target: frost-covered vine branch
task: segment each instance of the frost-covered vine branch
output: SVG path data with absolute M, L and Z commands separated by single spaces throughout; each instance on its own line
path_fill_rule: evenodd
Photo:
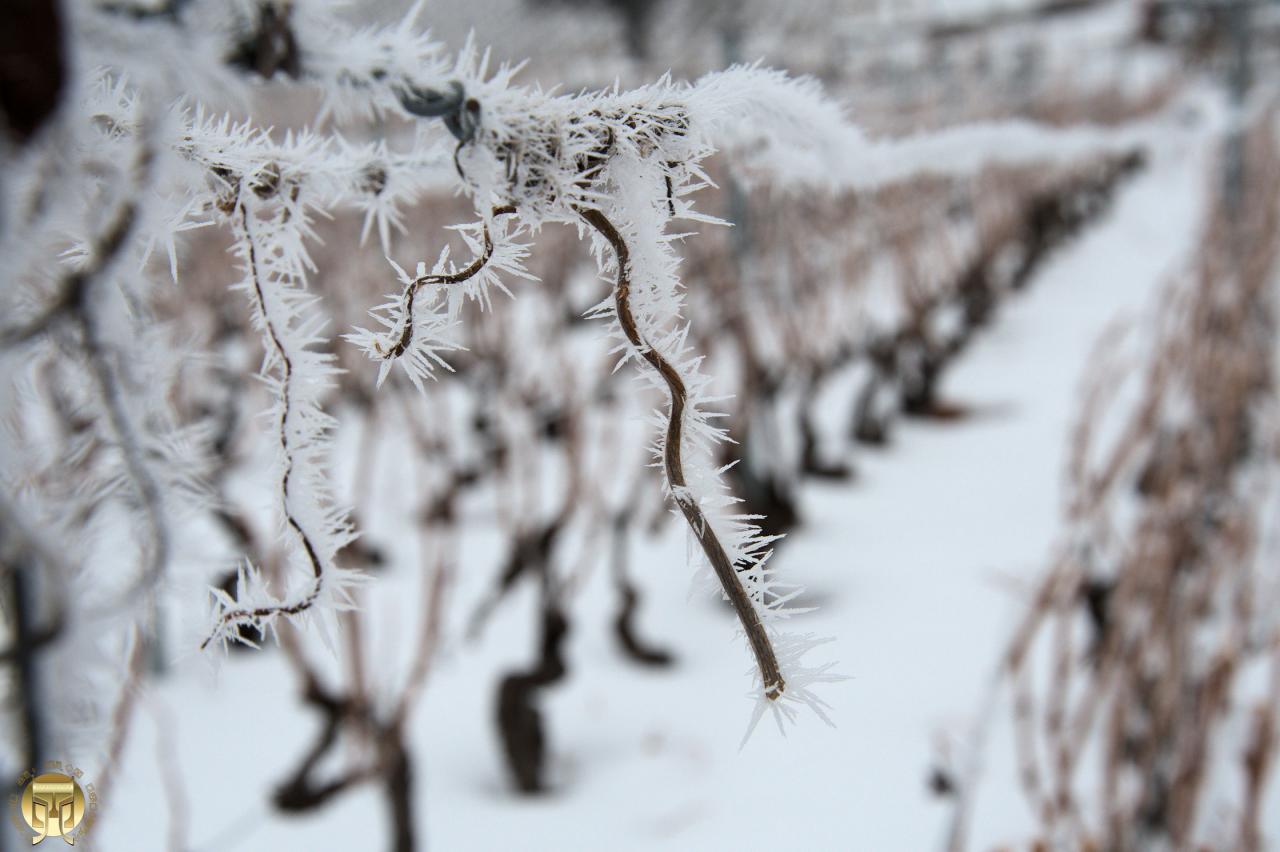
M 668 390 L 669 400 L 668 420 L 663 445 L 663 467 L 673 498 L 703 550 L 738 618 L 755 658 L 766 698 L 774 701 L 784 693 L 786 686 L 772 643 L 756 608 L 744 587 L 733 564 L 699 504 L 690 492 L 681 452 L 684 441 L 684 413 L 689 396 L 683 380 L 674 367 L 642 338 L 631 308 L 630 253 L 623 237 L 603 213 L 594 209 L 582 209 L 581 216 L 608 241 L 614 250 L 617 269 L 617 279 L 614 289 L 615 311 L 626 338 L 643 359 L 660 375 Z
M 250 626 L 266 633 L 279 617 L 296 617 L 308 613 L 323 597 L 337 607 L 349 605 L 347 589 L 360 578 L 358 573 L 334 565 L 333 556 L 352 536 L 343 510 L 334 505 L 323 464 L 333 420 L 319 408 L 319 396 L 329 385 L 334 372 L 332 356 L 316 351 L 323 319 L 302 312 L 315 301 L 292 283 L 301 275 L 302 251 L 295 241 L 294 251 L 272 251 L 267 247 L 296 240 L 295 220 L 304 214 L 294 199 L 287 201 L 273 221 L 256 221 L 257 206 L 241 181 L 232 210 L 232 225 L 246 277 L 239 287 L 247 293 L 254 324 L 262 331 L 265 347 L 262 377 L 275 393 L 278 453 L 277 506 L 296 552 L 309 575 L 304 587 L 275 598 L 243 571 L 236 599 L 219 590 L 214 630 L 202 643 L 202 649 L 214 641 L 243 640 L 239 627 Z

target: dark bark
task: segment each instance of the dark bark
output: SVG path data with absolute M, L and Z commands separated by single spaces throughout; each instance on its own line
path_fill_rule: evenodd
M 242 35 L 228 59 L 229 63 L 269 79 L 280 71 L 295 79 L 301 76 L 301 53 L 289 21 L 291 6 L 264 2 L 259 4 L 257 21 Z
M 6 0 L 0 7 L 0 111 L 9 134 L 20 144 L 27 142 L 51 117 L 58 107 L 65 86 L 64 29 L 60 3 L 55 0 Z
M 308 676 L 304 697 L 305 702 L 322 713 L 323 722 L 319 735 L 299 766 L 275 791 L 272 801 L 279 810 L 286 813 L 299 813 L 319 808 L 341 793 L 369 780 L 380 780 L 389 810 L 390 852 L 412 852 L 416 847 L 413 807 L 413 781 L 412 762 L 399 724 L 378 719 L 367 703 L 349 697 L 330 693 L 312 676 Z M 358 768 L 332 779 L 318 782 L 314 777 L 317 765 L 336 745 L 344 728 L 371 732 L 378 755 L 377 763 L 367 768 Z
M 868 345 L 867 356 L 871 370 L 854 403 L 851 434 L 854 440 L 865 445 L 876 446 L 886 446 L 889 440 L 889 425 L 893 412 L 882 410 L 882 398 L 886 396 L 889 388 L 895 380 L 896 360 L 894 342 L 892 338 L 877 337 Z
M 751 443 L 757 439 L 749 432 L 740 439 L 737 445 L 725 450 L 721 463 L 727 463 L 739 454 L 743 457 L 739 464 L 727 471 L 725 476 L 735 495 L 741 499 L 740 510 L 745 514 L 764 516 L 757 521 L 764 535 L 782 535 L 796 528 L 802 521 L 793 485 L 780 479 L 774 472 L 758 470 L 751 462 L 753 451 Z
M 555 543 L 563 526 L 562 518 L 556 518 L 542 526 L 530 531 L 518 534 L 512 544 L 510 553 L 495 583 L 495 587 L 477 606 L 468 622 L 467 637 L 473 639 L 479 636 L 492 612 L 521 578 L 528 576 L 546 578 Z
M 16 681 L 15 695 L 19 705 L 22 727 L 24 768 L 36 768 L 44 765 L 46 742 L 44 725 L 40 712 L 42 687 L 36 658 L 39 648 L 52 639 L 52 635 L 45 635 L 35 626 L 36 608 L 28 565 L 20 563 L 6 567 L 9 579 L 15 643 L 11 657 L 15 669 Z
M 798 406 L 797 425 L 801 440 L 801 451 L 800 468 L 803 475 L 815 478 L 836 481 L 848 480 L 853 474 L 851 466 L 843 461 L 834 461 L 824 458 L 821 449 L 821 442 L 814 416 L 814 409 L 823 373 L 821 367 L 815 367 L 811 372 Z
M 562 679 L 567 671 L 562 654 L 562 646 L 569 630 L 568 620 L 554 603 L 546 603 L 544 607 L 541 626 L 540 655 L 533 667 L 527 671 L 510 674 L 501 680 L 498 691 L 497 724 L 508 766 L 517 789 L 523 794 L 535 794 L 546 790 L 545 766 L 546 746 L 545 724 L 537 699 L 542 690 Z
M 390 847 L 393 852 L 412 852 L 416 849 L 415 828 L 413 816 L 413 774 L 411 760 L 401 738 L 397 738 L 388 744 L 390 752 L 385 758 L 384 781 L 384 791 L 389 809 L 392 832 Z
M 620 599 L 619 608 L 614 621 L 615 634 L 623 651 L 629 658 L 642 665 L 654 667 L 665 667 L 674 663 L 674 656 L 669 651 L 649 645 L 637 635 L 634 622 L 640 599 L 639 590 L 629 578 L 627 570 L 627 550 L 629 523 L 629 514 L 620 514 L 614 519 L 613 528 L 614 538 L 613 575 Z

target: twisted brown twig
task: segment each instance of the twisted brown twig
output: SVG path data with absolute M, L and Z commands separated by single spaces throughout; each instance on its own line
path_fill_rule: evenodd
M 756 660 L 762 679 L 764 694 L 771 700 L 777 700 L 785 690 L 785 683 L 769 637 L 727 554 L 698 503 L 688 495 L 681 453 L 683 430 L 683 416 L 688 394 L 684 382 L 674 367 L 646 342 L 640 333 L 630 306 L 630 254 L 624 238 L 604 213 L 598 210 L 578 207 L 575 211 L 610 243 L 617 259 L 618 275 L 614 291 L 615 307 L 620 325 L 628 341 L 646 362 L 658 372 L 666 384 L 670 395 L 670 406 L 664 450 L 664 466 L 667 479 L 676 502 L 704 552 L 739 619 Z
M 490 230 L 487 224 L 483 228 L 484 249 L 466 268 L 450 274 L 430 274 L 417 277 L 407 284 L 402 298 L 403 306 L 404 325 L 394 346 L 385 351 L 380 341 L 374 344 L 375 351 L 386 361 L 402 356 L 412 341 L 413 331 L 413 304 L 418 290 L 429 284 L 458 284 L 469 280 L 481 272 L 491 259 L 494 247 Z M 492 210 L 492 217 L 516 213 L 515 206 L 509 204 L 496 207 Z
M 268 311 L 260 273 L 256 246 L 250 225 L 251 217 L 244 199 L 237 199 L 236 209 L 239 217 L 239 230 L 243 233 L 246 250 L 246 263 L 252 285 L 251 292 L 263 319 L 267 339 L 281 361 L 281 407 L 278 422 L 278 440 L 285 462 L 279 481 L 286 524 L 296 537 L 305 554 L 314 579 L 311 590 L 295 603 L 227 610 L 218 617 L 219 628 L 236 623 L 257 624 L 268 618 L 297 615 L 310 609 L 319 597 L 324 583 L 324 565 L 313 539 L 289 507 L 289 489 L 294 467 L 294 457 L 288 427 L 291 410 L 291 384 L 294 372 L 293 362 Z M 200 643 L 203 651 L 221 632 L 216 629 Z

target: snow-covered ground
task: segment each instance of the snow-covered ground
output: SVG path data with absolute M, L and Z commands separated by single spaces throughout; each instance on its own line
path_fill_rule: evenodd
M 889 450 L 857 454 L 857 482 L 804 491 L 805 523 L 778 556 L 821 606 L 799 626 L 834 638 L 830 654 L 849 679 L 825 690 L 835 729 L 807 715 L 783 737 L 766 723 L 740 748 L 751 707 L 741 696 L 748 659 L 733 634 L 732 612 L 702 598 L 689 599 L 685 532 L 673 523 L 659 539 L 632 542 L 631 570 L 646 589 L 639 630 L 678 654 L 677 668 L 657 675 L 625 663 L 617 652 L 607 617 L 614 605 L 607 572 L 595 570 L 577 601 L 568 680 L 546 692 L 555 792 L 523 800 L 510 793 L 491 718 L 497 674 L 523 662 L 533 634 L 531 589 L 521 589 L 477 644 L 462 641 L 461 620 L 487 588 L 499 557 L 497 536 L 468 535 L 453 590 L 444 652 L 410 728 L 417 769 L 415 805 L 427 848 L 442 850 L 767 849 L 918 850 L 940 848 L 951 808 L 925 784 L 942 741 L 957 759 L 1025 591 L 1044 567 L 1059 521 L 1059 481 L 1082 368 L 1100 330 L 1114 317 L 1139 313 L 1194 244 L 1208 178 L 1209 133 L 1188 126 L 1163 136 L 1146 169 L 1123 189 L 1110 213 L 1056 255 L 1027 291 L 1006 303 L 997 319 L 946 378 L 944 392 L 974 411 L 956 424 L 902 423 Z M 318 720 L 299 707 L 295 680 L 278 652 L 233 656 L 213 680 L 188 665 L 144 696 L 113 799 L 95 831 L 96 848 L 140 852 L 167 848 L 163 824 L 176 803 L 195 851 L 384 849 L 387 822 L 380 791 L 362 786 L 305 818 L 285 819 L 269 809 L 270 793 L 312 741 Z M 976 835 L 984 843 L 1017 839 L 1030 820 L 1013 783 L 1006 736 L 996 729 L 978 801 Z M 372 654 L 396 655 L 409 643 L 418 579 L 407 571 L 382 575 L 370 590 L 369 612 L 379 616 Z M 825 412 L 831 429 L 841 427 L 847 412 L 833 405 Z M 833 388 L 830 398 L 845 404 L 850 393 Z

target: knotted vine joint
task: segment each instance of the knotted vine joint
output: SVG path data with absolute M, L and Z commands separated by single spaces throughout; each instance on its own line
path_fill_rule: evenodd
M 457 81 L 450 81 L 448 91 L 444 92 L 429 88 L 422 88 L 409 84 L 399 90 L 397 94 L 401 104 L 408 113 L 425 118 L 442 118 L 450 132 L 461 144 L 472 141 L 479 126 L 481 107 L 476 99 L 466 97 L 464 85 Z

